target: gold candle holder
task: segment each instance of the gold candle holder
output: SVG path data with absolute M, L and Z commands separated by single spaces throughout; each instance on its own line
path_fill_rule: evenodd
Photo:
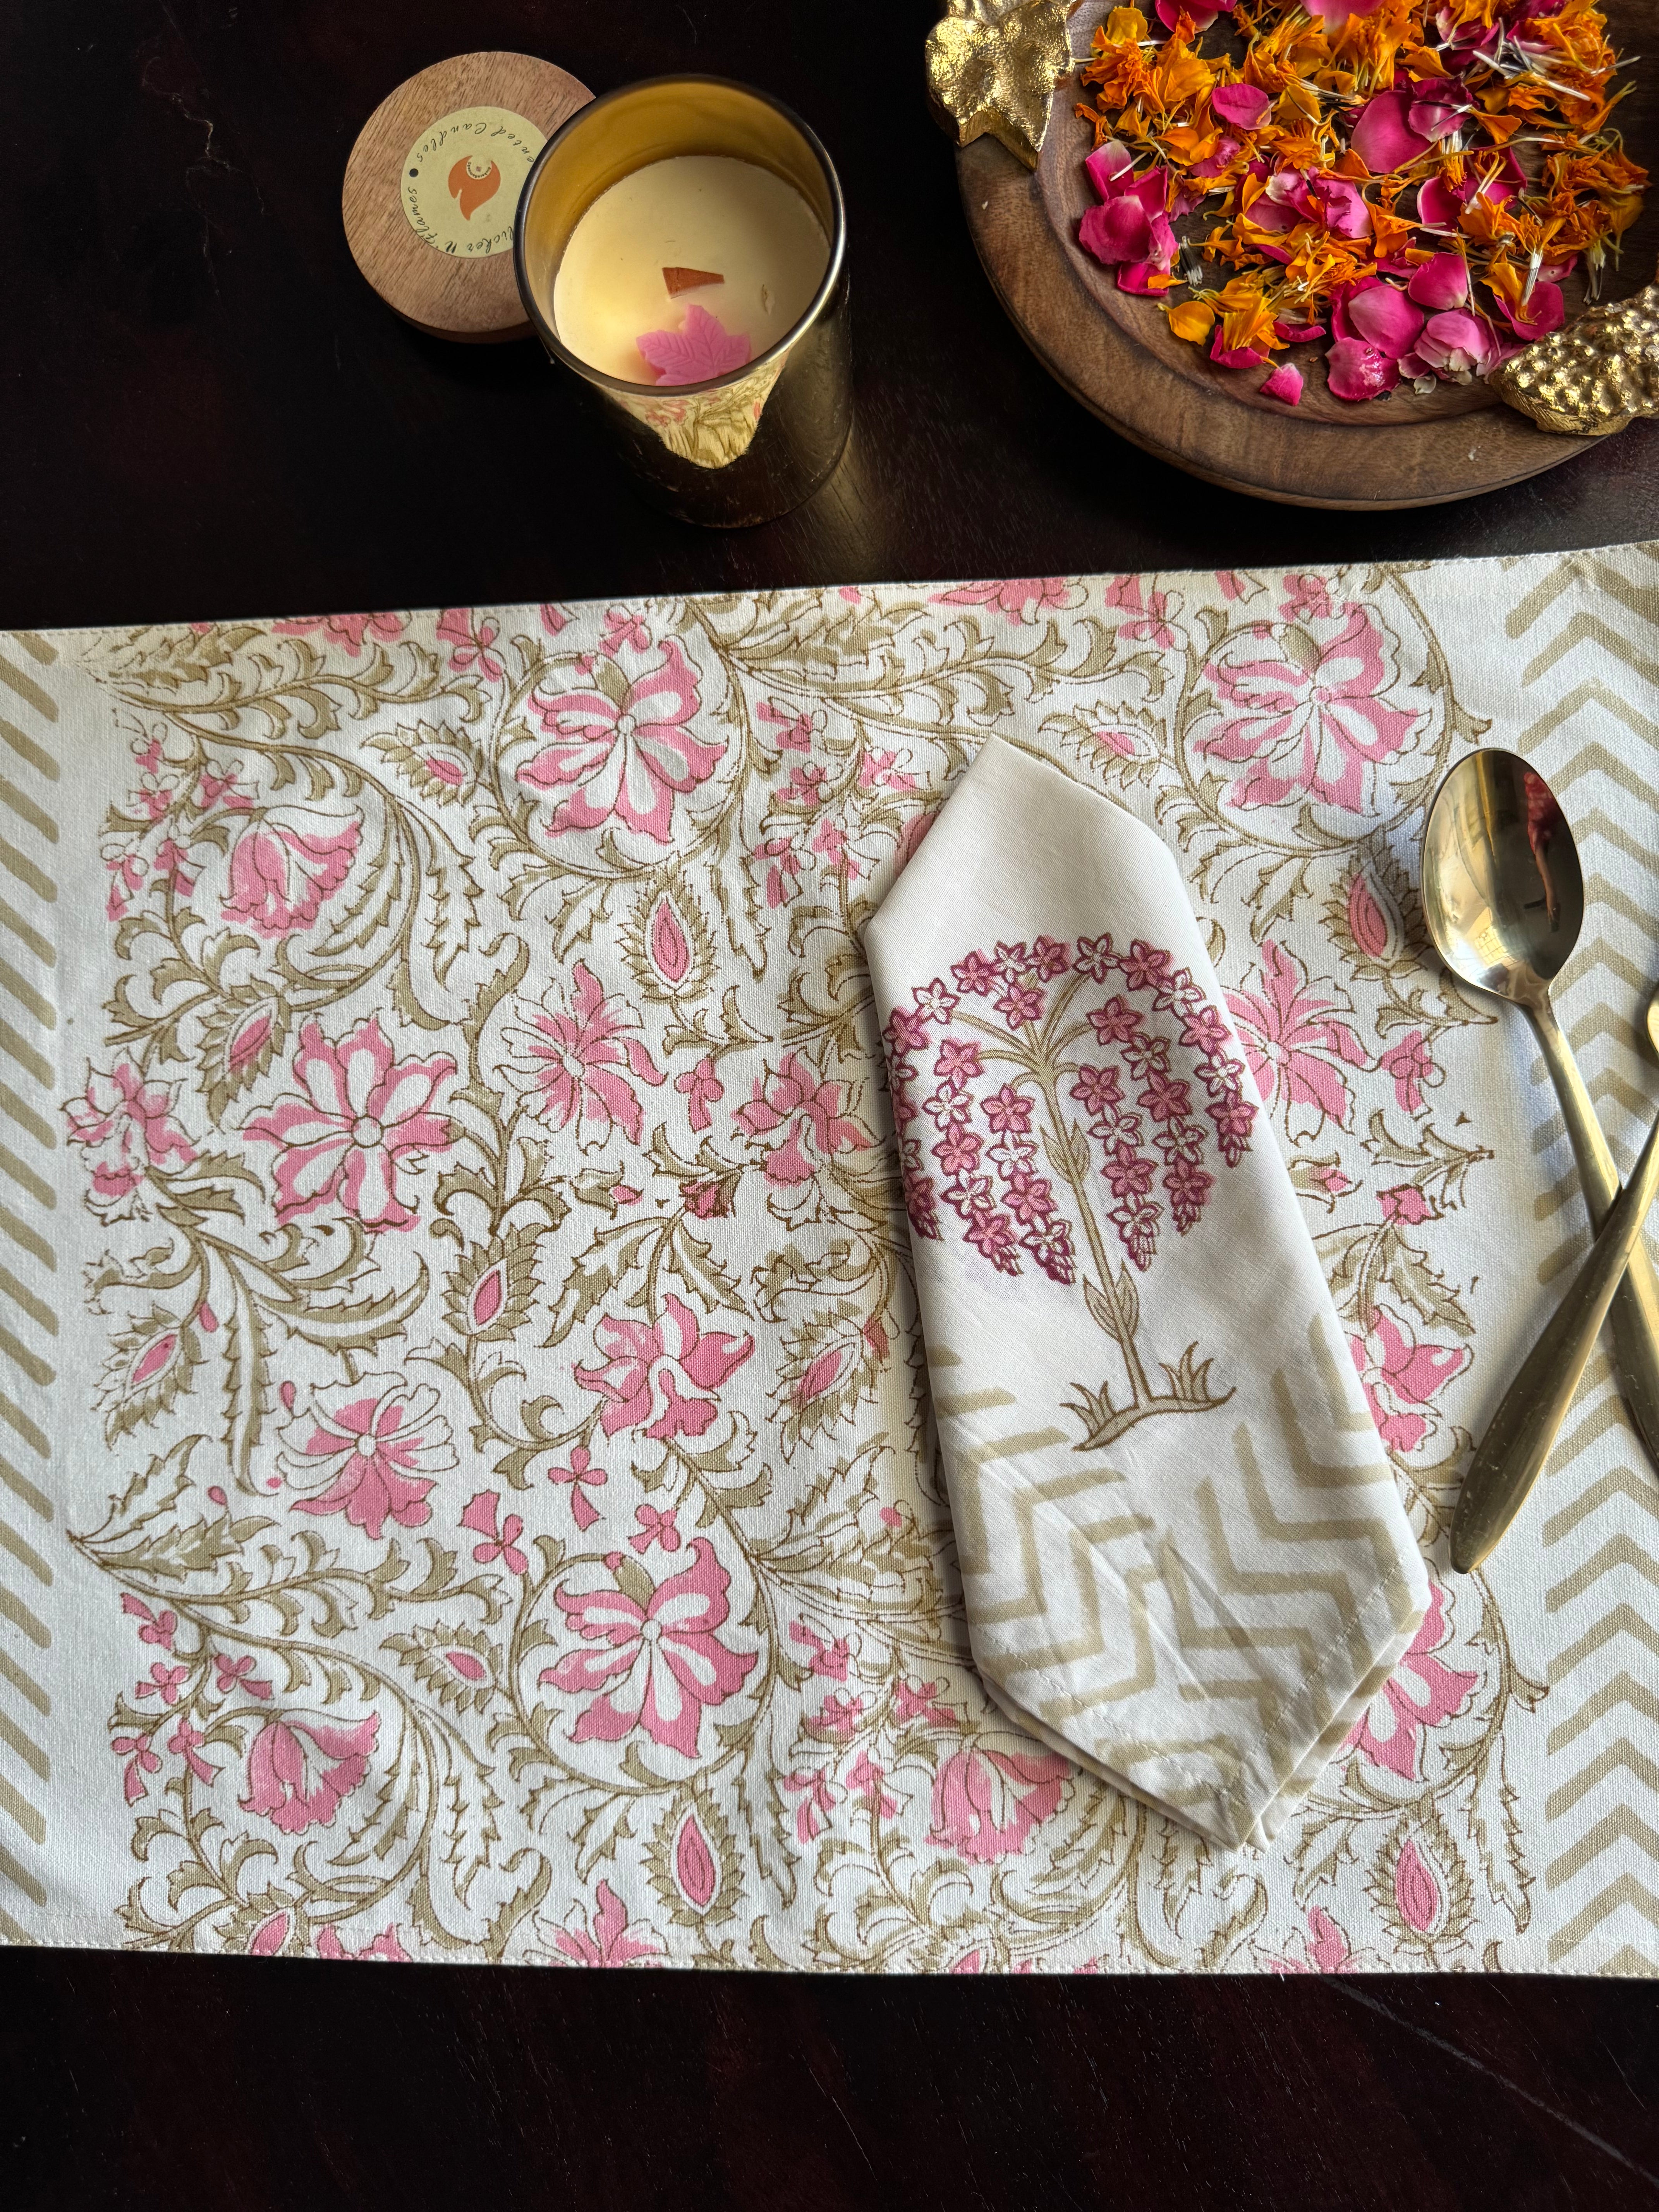
M 722 77 L 692 76 L 648 79 L 602 96 L 578 112 L 549 140 L 530 172 L 517 208 L 514 267 L 526 311 L 549 356 L 580 380 L 641 493 L 682 520 L 714 527 L 744 526 L 771 520 L 803 502 L 830 477 L 852 427 L 843 202 L 836 172 L 816 134 L 778 100 Z M 681 155 L 725 155 L 762 166 L 795 188 L 815 214 L 830 246 L 823 276 L 806 309 L 779 340 L 741 368 L 702 383 L 668 386 L 629 382 L 576 356 L 560 338 L 552 307 L 561 261 L 578 222 L 604 192 L 640 167 Z

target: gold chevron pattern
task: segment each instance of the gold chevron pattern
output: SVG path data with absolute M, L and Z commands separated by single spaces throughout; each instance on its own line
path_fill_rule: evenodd
M 58 817 L 52 808 L 60 772 L 53 743 L 58 708 L 46 679 L 58 656 L 51 643 L 28 632 L 0 636 L 0 1939 L 29 1941 L 25 1920 L 46 1906 L 46 1790 L 52 1776 L 46 1729 L 53 1711 L 41 1663 L 53 1640 L 44 1598 L 52 1587 L 48 1395 L 55 1381 L 59 1294 L 53 1237 L 56 1078 L 54 1065 Z
M 1543 1608 L 1548 1645 L 1545 1884 L 1550 1902 L 1549 1963 L 1568 1971 L 1659 1973 L 1659 1700 L 1651 1689 L 1659 1637 L 1659 1486 L 1626 1422 L 1606 1358 L 1598 1358 L 1551 1464 L 1541 1518 Z M 1558 1001 L 1615 1156 L 1627 1170 L 1659 1097 L 1638 1030 L 1659 969 L 1659 560 L 1653 548 L 1630 547 L 1553 561 L 1510 612 L 1506 628 L 1520 662 L 1513 730 L 1492 732 L 1536 763 L 1570 810 L 1584 866 L 1589 922 Z M 1534 1145 L 1551 1178 L 1534 1202 L 1534 1217 L 1553 1240 L 1537 1272 L 1540 1284 L 1555 1284 L 1588 1248 L 1589 1228 L 1562 1121 L 1539 1060 L 1533 1064 Z
M 1137 1486 L 1119 1466 L 1079 1459 L 1067 1432 L 1024 1416 L 1016 1393 L 1000 1386 L 963 1387 L 979 1364 L 948 1345 L 929 1353 L 976 1661 L 998 1699 L 1023 1723 L 1142 1797 L 1176 1808 L 1225 1842 L 1240 1843 L 1255 1829 L 1263 1799 L 1275 1801 L 1261 1832 L 1278 1826 L 1287 1785 L 1358 1711 L 1420 1617 L 1384 1510 L 1394 1481 L 1369 1422 L 1357 1411 L 1322 1317 L 1309 1323 L 1310 1366 L 1324 1384 L 1316 1415 L 1341 1443 L 1333 1458 L 1314 1451 L 1288 1376 L 1272 1377 L 1273 1422 L 1232 1424 L 1229 1476 L 1200 1480 L 1184 1514 L 1171 1504 L 1170 1480 Z

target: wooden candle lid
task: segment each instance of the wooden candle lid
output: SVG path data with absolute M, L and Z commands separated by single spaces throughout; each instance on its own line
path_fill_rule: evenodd
M 592 96 L 586 86 L 557 66 L 525 54 L 488 52 L 459 56 L 430 66 L 401 84 L 376 108 L 356 140 L 345 170 L 342 205 L 347 239 L 357 265 L 374 289 L 400 316 L 430 333 L 461 341 L 494 342 L 532 335 L 515 283 L 512 245 L 514 212 L 524 179 L 546 138 Z

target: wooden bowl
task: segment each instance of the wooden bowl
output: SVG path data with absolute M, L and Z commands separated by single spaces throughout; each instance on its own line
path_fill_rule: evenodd
M 1322 344 L 1291 349 L 1305 381 L 1302 402 L 1292 410 L 1257 394 L 1264 371 L 1218 368 L 1201 347 L 1174 337 L 1158 304 L 1118 289 L 1113 276 L 1077 245 L 1078 223 L 1094 198 L 1082 164 L 1093 143 L 1091 127 L 1077 116 L 1078 87 L 1070 80 L 1057 91 L 1036 173 L 986 137 L 957 152 L 958 181 L 974 241 L 1000 301 L 1031 349 L 1072 394 L 1129 441 L 1206 481 L 1285 503 L 1342 508 L 1389 508 L 1443 502 L 1501 488 L 1561 464 L 1598 441 L 1544 432 L 1505 406 L 1485 383 L 1444 384 L 1422 398 L 1408 388 L 1359 405 L 1334 399 L 1327 390 Z M 1604 296 L 1622 297 L 1650 282 L 1659 252 L 1659 60 L 1639 62 L 1629 73 L 1635 88 L 1618 112 L 1627 151 L 1656 173 L 1642 214 L 1626 234 L 1622 260 L 1604 284 Z M 1652 0 L 1602 0 L 1615 46 L 1637 53 Z M 1111 0 L 1085 0 L 1070 21 L 1073 53 L 1084 54 Z M 1583 302 L 1583 281 L 1565 286 L 1570 315 Z

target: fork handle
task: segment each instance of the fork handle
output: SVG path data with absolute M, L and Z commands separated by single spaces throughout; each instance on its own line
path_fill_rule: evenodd
M 1659 1127 L 1656 1121 L 1629 1184 L 1625 1188 L 1556 1311 L 1523 1361 L 1476 1449 L 1460 1492 L 1451 1536 L 1452 1565 L 1465 1573 L 1480 1565 L 1506 1530 L 1543 1468 L 1594 1350 L 1595 1341 L 1643 1231 L 1644 1221 L 1659 1187 Z
M 1610 1315 L 1613 1364 L 1621 1396 L 1651 1463 L 1659 1469 L 1659 1282 L 1639 1231 L 1624 1277 L 1614 1292 Z M 1618 1170 L 1572 1052 L 1547 998 L 1527 1009 L 1563 1112 L 1594 1229 L 1599 1230 L 1621 1190 Z

